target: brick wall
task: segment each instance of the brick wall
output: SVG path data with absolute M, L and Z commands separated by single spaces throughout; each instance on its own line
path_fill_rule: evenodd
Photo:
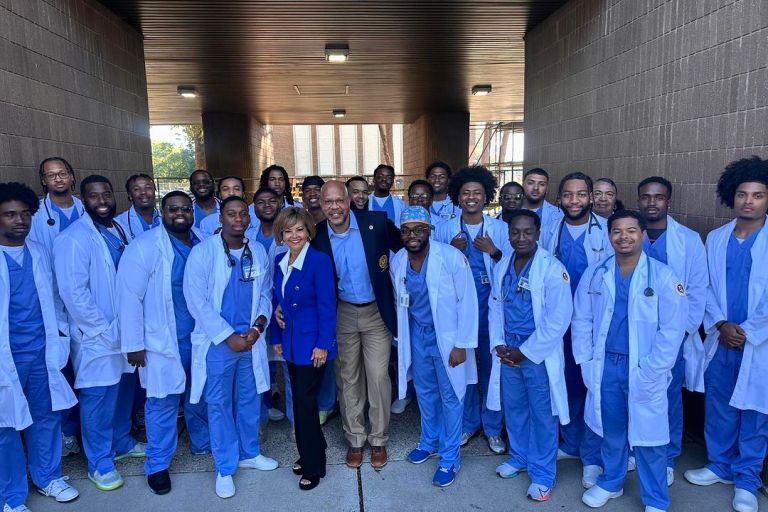
M 525 120 L 525 167 L 541 166 L 553 172 L 555 181 L 571 170 L 582 170 L 595 178 L 608 175 L 618 183 L 620 196 L 630 207 L 636 204 L 636 183 L 646 175 L 661 174 L 675 184 L 672 213 L 702 233 L 732 218 L 730 212 L 716 203 L 715 185 L 720 172 L 729 161 L 753 154 L 768 157 L 768 4 L 763 0 L 572 0 L 526 35 Z
M 61 155 L 73 164 L 79 180 L 91 173 L 104 174 L 114 182 L 116 189 L 121 190 L 128 176 L 137 172 L 151 172 L 152 166 L 142 36 L 97 2 L 92 0 L 0 0 L 0 141 L 0 179 L 26 182 L 42 193 L 37 174 L 38 163 L 47 156 Z M 123 194 L 118 194 L 118 209 L 125 207 L 127 201 Z

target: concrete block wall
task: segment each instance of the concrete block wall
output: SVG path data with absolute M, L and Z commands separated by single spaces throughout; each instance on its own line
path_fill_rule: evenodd
M 143 44 L 141 35 L 95 0 L 0 0 L 0 181 L 25 181 L 41 193 L 37 169 L 40 161 L 47 156 L 61 155 L 73 164 L 79 180 L 91 173 L 104 174 L 112 180 L 116 189 L 122 191 L 127 177 L 138 172 L 151 172 L 152 168 Z M 126 206 L 125 193 L 118 195 L 118 210 Z
M 644 177 L 658 173 L 674 183 L 673 214 L 686 224 L 703 233 L 731 219 L 730 211 L 720 206 L 715 196 L 715 183 L 724 166 L 732 160 L 754 154 L 768 158 L 768 1 L 754 0 L 572 0 L 526 35 L 525 118 L 525 167 L 541 166 L 552 172 L 555 183 L 566 173 L 577 169 L 596 177 L 609 176 L 619 184 L 619 194 L 628 206 L 636 205 L 636 183 Z

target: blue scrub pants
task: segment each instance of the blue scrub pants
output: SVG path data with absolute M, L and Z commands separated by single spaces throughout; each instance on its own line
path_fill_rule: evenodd
M 179 341 L 179 351 L 181 360 L 186 376 L 186 384 L 183 399 L 183 407 L 186 426 L 190 437 L 191 445 L 191 451 L 196 454 L 209 453 L 211 449 L 210 444 L 210 438 L 208 426 L 208 419 L 207 404 L 203 398 L 196 404 L 190 404 L 190 396 L 192 379 L 191 372 L 191 342 L 187 341 Z
M 119 383 L 109 386 L 100 386 L 80 389 L 80 406 L 83 448 L 88 461 L 88 471 L 92 474 L 97 470 L 103 475 L 115 469 L 113 458 L 117 455 L 128 452 L 135 447 L 137 441 L 130 436 L 132 416 L 133 394 L 135 387 L 136 372 L 123 374 Z
M 62 410 L 60 413 L 62 414 L 62 434 L 69 437 L 78 435 L 80 431 L 79 413 L 79 404 L 77 404 L 69 409 Z M 75 376 L 71 361 L 69 359 L 62 372 L 70 387 L 74 388 Z M 79 395 L 79 390 L 74 390 L 76 395 Z
M 755 494 L 762 485 L 760 475 L 765 457 L 768 438 L 768 416 L 753 410 L 740 410 L 729 405 L 736 383 L 743 355 L 743 351 L 719 345 L 716 352 L 705 373 L 705 436 L 709 462 L 706 466 L 721 478 L 734 481 L 735 487 Z
M 30 472 L 34 484 L 40 488 L 46 487 L 52 480 L 61 478 L 61 411 L 51 411 L 52 406 L 45 360 L 45 348 L 35 352 L 13 355 L 18 378 L 28 403 L 33 423 L 23 431 L 27 454 L 26 460 L 20 432 L 10 427 L 0 429 L 0 504 L 6 504 L 12 508 L 25 504 L 28 494 L 28 485 L 26 473 L 26 464 L 28 459 Z
M 427 333 L 423 327 L 411 321 L 411 336 L 412 354 L 411 370 L 421 417 L 421 430 L 419 448 L 431 452 L 437 452 L 440 458 L 439 467 L 449 468 L 453 466 L 456 471 L 460 468 L 460 446 L 464 408 L 462 402 L 456 394 L 450 381 L 441 356 L 437 350 L 425 350 L 424 336 L 435 336 L 434 331 Z
M 601 386 L 601 400 L 603 435 L 601 449 L 604 471 L 597 479 L 597 485 L 606 491 L 615 492 L 623 488 L 626 475 L 629 454 L 628 429 L 629 365 L 628 356 L 614 353 L 606 353 Z M 668 510 L 670 503 L 668 492 L 666 469 L 666 446 L 633 446 L 643 504 L 663 510 Z
M 580 368 L 575 362 L 572 349 L 571 331 L 569 327 L 564 336 L 564 347 L 565 365 L 564 372 L 567 390 L 570 421 L 567 425 L 560 425 L 560 435 L 562 439 L 560 449 L 566 453 L 580 457 L 583 465 L 593 465 L 602 466 L 600 451 L 602 439 L 589 428 L 584 421 L 584 410 L 587 390 L 584 384 Z
M 467 385 L 464 401 L 463 431 L 470 433 L 476 432 L 482 427 L 486 436 L 499 436 L 502 428 L 503 412 L 488 409 L 486 400 L 492 365 L 492 355 L 490 351 L 489 331 L 480 329 L 478 333 L 478 347 L 475 352 L 478 356 L 478 378 L 480 389 L 478 391 L 478 384 Z M 487 315 L 487 308 L 484 313 Z
M 146 458 L 144 468 L 146 476 L 168 469 L 172 458 L 177 448 L 177 420 L 180 394 L 172 394 L 162 398 L 147 397 L 145 404 L 145 421 L 147 437 Z
M 667 467 L 675 468 L 675 460 L 681 453 L 681 449 L 683 429 L 683 411 L 682 390 L 685 374 L 685 361 L 683 358 L 683 346 L 681 346 L 678 357 L 672 369 L 672 379 L 667 390 L 668 400 L 668 411 L 670 438 L 670 442 L 667 446 Z
M 210 345 L 207 356 L 207 378 L 204 394 L 208 407 L 208 420 L 212 452 L 216 468 L 220 475 L 225 476 L 234 475 L 240 460 L 260 455 L 259 438 L 259 426 L 261 399 L 257 391 L 254 379 L 252 355 L 251 351 L 241 352 L 233 352 L 224 341 L 218 345 Z
M 508 463 L 515 467 L 528 470 L 532 482 L 552 488 L 555 482 L 558 441 L 558 417 L 553 415 L 548 377 L 544 363 L 536 364 L 526 359 L 517 368 L 501 364 L 501 384 L 502 402 L 508 435 L 510 456 Z

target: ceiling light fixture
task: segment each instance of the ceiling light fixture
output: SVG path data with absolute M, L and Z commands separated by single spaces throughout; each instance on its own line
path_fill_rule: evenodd
M 344 63 L 348 60 L 349 54 L 349 48 L 347 44 L 326 44 L 325 49 L 325 57 L 328 62 L 333 63 Z
M 177 88 L 177 94 L 185 98 L 196 98 L 198 95 L 194 86 L 186 85 L 179 85 Z
M 492 85 L 488 84 L 481 85 L 476 85 L 472 87 L 472 94 L 476 96 L 484 96 L 490 94 L 492 91 Z
M 336 118 L 344 118 L 346 115 L 346 110 L 342 109 L 334 109 L 332 112 L 333 117 Z

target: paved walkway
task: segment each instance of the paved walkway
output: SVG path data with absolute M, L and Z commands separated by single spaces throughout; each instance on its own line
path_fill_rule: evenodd
M 526 473 L 510 480 L 503 480 L 495 476 L 493 468 L 505 458 L 490 453 L 483 437 L 474 438 L 462 451 L 462 469 L 452 487 L 440 489 L 430 485 L 436 466 L 434 459 L 417 466 L 404 461 L 405 455 L 418 441 L 418 411 L 413 403 L 403 416 L 392 416 L 389 464 L 379 473 L 367 463 L 357 472 L 344 466 L 345 447 L 338 416 L 324 427 L 329 444 L 327 476 L 315 490 L 306 493 L 298 489 L 298 477 L 291 472 L 290 465 L 297 457 L 288 422 L 270 423 L 262 452 L 277 459 L 281 466 L 273 472 L 239 471 L 235 478 L 238 491 L 234 499 L 222 500 L 215 496 L 213 465 L 209 456 L 190 456 L 184 433 L 172 467 L 173 491 L 164 497 L 150 494 L 139 460 L 122 461 L 117 464 L 127 483 L 120 489 L 109 493 L 98 491 L 86 478 L 84 459 L 79 456 L 66 458 L 64 469 L 82 496 L 71 504 L 60 505 L 35 493 L 30 495 L 28 503 L 33 512 L 174 511 L 326 511 L 483 511 L 589 511 L 581 502 L 581 467 L 577 461 L 561 461 L 558 466 L 558 483 L 550 502 L 539 504 L 526 499 L 525 492 L 530 482 Z M 695 444 L 685 444 L 676 481 L 671 490 L 672 512 L 731 512 L 732 487 L 723 485 L 700 488 L 687 483 L 682 476 L 682 470 L 701 465 L 706 457 L 703 448 Z M 607 512 L 642 512 L 637 478 L 633 472 L 628 478 L 624 496 L 603 508 Z M 768 499 L 760 496 L 761 509 L 768 510 Z

